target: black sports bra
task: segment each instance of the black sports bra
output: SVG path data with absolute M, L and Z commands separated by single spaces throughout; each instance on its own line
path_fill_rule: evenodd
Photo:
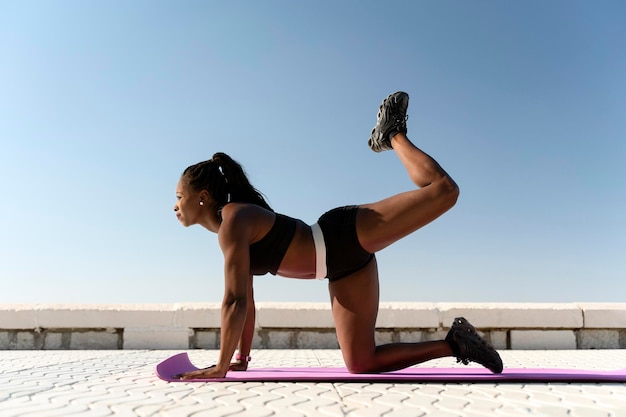
M 260 240 L 250 245 L 249 249 L 250 257 L 250 273 L 253 275 L 264 275 L 268 273 L 275 275 L 292 240 L 296 230 L 296 219 L 277 213 L 275 216 L 275 221 L 269 232 Z

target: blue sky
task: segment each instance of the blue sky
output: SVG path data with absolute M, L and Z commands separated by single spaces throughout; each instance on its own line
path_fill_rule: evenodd
M 381 99 L 399 89 L 410 93 L 409 138 L 440 162 L 462 188 L 458 204 L 437 221 L 378 254 L 382 301 L 488 301 L 521 302 L 624 301 L 626 286 L 626 3 L 619 1 L 385 1 L 318 1 L 201 1 L 57 2 L 9 1 L 0 2 L 0 182 L 5 201 L 0 206 L 0 302 L 148 303 L 222 300 L 222 260 L 215 236 L 198 226 L 186 229 L 179 225 L 172 210 L 176 183 L 184 168 L 223 150 L 239 161 L 275 210 L 313 223 L 326 210 L 340 205 L 371 202 L 413 187 L 394 153 L 373 154 L 366 145 Z M 255 278 L 256 301 L 327 301 L 326 282 L 292 280 L 268 276 Z

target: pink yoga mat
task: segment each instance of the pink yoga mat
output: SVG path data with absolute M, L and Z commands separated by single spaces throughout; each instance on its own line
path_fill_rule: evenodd
M 344 368 L 251 368 L 244 372 L 229 372 L 225 378 L 215 379 L 198 379 L 192 381 L 203 382 L 293 382 L 297 381 L 318 382 L 341 382 L 352 381 L 375 382 L 476 382 L 499 381 L 504 382 L 525 381 L 543 382 L 548 381 L 572 382 L 576 381 L 591 382 L 626 382 L 626 368 L 612 371 L 579 370 L 565 369 L 541 369 L 505 368 L 502 374 L 492 374 L 489 370 L 482 368 L 461 367 L 455 368 L 439 368 L 413 367 L 402 370 L 387 373 L 369 374 L 351 374 Z M 191 363 L 187 353 L 180 353 L 165 360 L 156 366 L 156 375 L 163 380 L 173 382 L 182 382 L 174 375 L 199 369 Z

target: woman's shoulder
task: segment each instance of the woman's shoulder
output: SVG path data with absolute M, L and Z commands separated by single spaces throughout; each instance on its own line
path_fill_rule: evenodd
M 221 210 L 223 220 L 230 219 L 238 218 L 242 216 L 246 217 L 251 216 L 261 216 L 268 215 L 274 216 L 273 212 L 257 205 L 256 204 L 246 203 L 231 202 L 226 204 Z
M 265 235 L 273 226 L 276 216 L 274 212 L 253 204 L 243 203 L 230 203 L 225 205 L 222 211 L 222 222 L 218 234 L 220 242 L 225 244 L 229 242 L 237 242 L 235 241 L 250 243 L 257 241 Z
M 271 226 L 275 219 L 275 213 L 257 205 L 248 203 L 229 203 L 222 208 L 222 223 L 220 227 L 221 230 L 238 233 L 246 233 L 256 235 L 259 230 L 264 230 Z

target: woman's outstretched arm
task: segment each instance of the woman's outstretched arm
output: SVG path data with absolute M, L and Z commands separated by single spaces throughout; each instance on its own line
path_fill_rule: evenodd
M 181 379 L 208 378 L 220 378 L 225 376 L 230 367 L 231 360 L 238 343 L 242 336 L 248 310 L 248 294 L 250 282 L 249 235 L 249 223 L 241 211 L 228 211 L 224 210 L 222 223 L 219 230 L 218 239 L 224 255 L 224 270 L 225 280 L 221 314 L 221 335 L 220 354 L 218 362 L 215 366 L 201 370 L 183 374 Z
M 253 276 L 250 276 L 248 288 L 248 296 L 246 320 L 245 322 L 243 331 L 239 342 L 238 351 L 240 358 L 233 363 L 231 363 L 230 370 L 235 371 L 243 371 L 247 370 L 252 343 L 254 335 L 256 314 L 253 289 Z

